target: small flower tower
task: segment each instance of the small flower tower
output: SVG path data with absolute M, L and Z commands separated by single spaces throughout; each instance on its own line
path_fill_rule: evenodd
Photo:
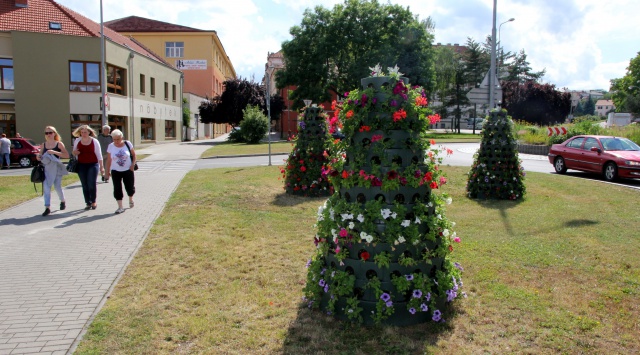
M 327 162 L 326 149 L 330 142 L 331 137 L 328 133 L 326 116 L 321 107 L 306 107 L 303 114 L 300 115 L 299 119 L 298 136 L 295 142 L 295 145 L 286 162 L 286 166 L 280 169 L 285 181 L 285 189 L 288 194 L 307 196 L 327 196 L 331 194 L 332 190 L 327 178 L 322 176 L 321 172 L 322 168 Z
M 467 193 L 470 198 L 489 199 L 503 199 L 518 200 L 523 198 L 526 192 L 524 181 L 525 174 L 518 156 L 516 139 L 513 132 L 513 122 L 507 115 L 506 110 L 492 110 L 485 123 L 481 135 L 481 144 L 468 175 Z
M 446 182 L 437 167 L 437 152 L 421 134 L 440 119 L 428 109 L 425 91 L 418 87 L 411 88 L 396 67 L 390 69 L 390 76 L 383 76 L 379 66 L 372 69 L 372 77 L 362 79 L 362 89 L 348 92 L 339 114 L 345 139 L 335 142 L 334 155 L 325 170 L 336 192 L 319 208 L 317 220 L 316 253 L 309 262 L 305 298 L 309 306 L 341 319 L 370 324 L 408 325 L 430 321 L 442 321 L 447 303 L 456 298 L 462 285 L 460 275 L 462 268 L 451 260 L 452 243 L 460 241 L 453 229 L 454 224 L 445 217 L 444 205 L 451 199 L 434 191 Z

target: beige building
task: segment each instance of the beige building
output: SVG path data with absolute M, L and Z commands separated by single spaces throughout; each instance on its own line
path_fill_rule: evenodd
M 606 117 L 608 113 L 614 111 L 615 107 L 612 100 L 597 100 L 596 104 L 595 105 L 595 113 L 596 115 Z
M 209 98 L 221 95 L 224 89 L 223 84 L 225 80 L 236 77 L 236 72 L 218 36 L 216 31 L 202 30 L 135 16 L 124 17 L 104 23 L 110 28 L 123 35 L 132 37 L 154 52 L 159 54 L 162 59 L 184 73 L 184 94 L 191 94 L 190 99 L 196 96 Z M 197 138 L 216 137 L 229 131 L 231 126 L 224 124 L 208 124 L 201 127 L 189 126 L 197 132 Z
M 13 137 L 17 132 L 38 142 L 42 141 L 44 126 L 55 125 L 66 144 L 71 144 L 71 131 L 85 123 L 98 130 L 102 124 L 102 84 L 106 87 L 105 101 L 108 124 L 123 131 L 126 138 L 136 144 L 149 144 L 182 139 L 181 72 L 135 41 L 105 27 L 105 83 L 101 74 L 100 25 L 77 13 L 50 0 L 0 0 L 0 65 L 3 76 L 3 85 L 0 91 L 0 130 Z

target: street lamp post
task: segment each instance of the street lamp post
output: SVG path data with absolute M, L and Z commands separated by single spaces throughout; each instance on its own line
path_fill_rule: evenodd
M 500 62 L 502 62 L 504 60 L 503 55 L 503 47 L 501 41 L 501 26 L 506 23 L 511 22 L 512 22 L 516 19 L 515 18 L 511 18 L 504 22 L 503 22 L 499 25 L 498 36 L 498 42 L 500 46 Z M 500 75 L 499 70 L 500 72 L 500 64 L 502 63 L 498 63 L 497 67 L 498 71 L 497 75 L 499 76 Z
M 266 71 L 266 103 L 268 114 L 268 166 L 272 166 L 271 157 L 271 126 L 270 103 L 270 79 L 271 73 L 275 67 L 269 66 Z M 271 72 L 268 70 L 271 69 Z
M 101 61 L 100 74 L 101 82 L 102 118 L 102 126 L 107 125 L 106 106 L 107 105 L 106 98 L 106 92 L 105 53 L 105 39 L 104 32 L 103 15 L 103 11 L 102 0 L 100 0 L 100 27 L 101 39 L 100 43 L 101 49 Z
M 495 106 L 495 82 L 494 84 L 496 69 L 496 20 L 497 0 L 493 0 L 493 19 L 492 24 L 491 47 L 491 54 L 490 69 L 488 78 L 489 90 L 489 109 L 492 110 Z

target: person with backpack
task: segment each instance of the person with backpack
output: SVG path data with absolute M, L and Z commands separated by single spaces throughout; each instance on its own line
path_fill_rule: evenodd
M 37 156 L 37 160 L 41 162 L 44 166 L 45 178 L 43 182 L 43 191 L 45 210 L 41 216 L 48 216 L 51 212 L 50 206 L 51 198 L 51 186 L 55 187 L 56 192 L 60 200 L 60 210 L 64 210 L 66 207 L 64 192 L 61 185 L 62 177 L 68 174 L 65 165 L 61 162 L 60 158 L 69 158 L 69 154 L 65 146 L 61 141 L 60 137 L 54 126 L 46 126 L 44 132 L 46 141 L 43 144 L 39 154 Z
M 114 214 L 120 214 L 124 212 L 123 203 L 124 194 L 122 188 L 123 183 L 129 199 L 129 209 L 134 207 L 133 195 L 135 194 L 135 177 L 134 173 L 136 162 L 136 155 L 132 144 L 124 139 L 123 134 L 120 130 L 116 129 L 111 132 L 114 141 L 108 146 L 107 151 L 106 180 L 113 175 L 114 197 L 118 203 L 118 208 Z
M 100 143 L 101 148 L 103 157 L 103 165 L 106 166 L 107 158 L 107 147 L 113 142 L 113 138 L 110 134 L 111 129 L 109 125 L 104 125 L 102 128 L 102 132 L 96 137 Z M 108 178 L 105 178 L 104 173 L 101 178 L 103 182 L 108 183 Z

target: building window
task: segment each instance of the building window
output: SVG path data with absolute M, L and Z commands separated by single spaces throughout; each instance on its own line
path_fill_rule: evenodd
M 70 87 L 70 91 L 85 92 L 101 92 L 100 79 L 100 64 L 92 62 L 85 62 L 69 61 Z
M 176 121 L 172 121 L 166 120 L 165 123 L 165 139 L 175 139 L 176 137 Z
M 155 134 L 154 130 L 155 120 L 153 119 L 145 118 L 141 118 L 141 140 L 144 141 L 151 141 L 155 140 Z
M 177 93 L 176 89 L 176 85 L 172 85 L 172 101 L 175 102 L 176 100 Z
M 164 100 L 168 100 L 168 83 L 166 82 L 164 82 Z
M 14 80 L 13 63 L 13 59 L 5 58 L 0 58 L 0 89 L 3 90 L 14 90 Z
M 150 95 L 151 97 L 155 97 L 155 78 L 151 77 L 150 80 Z
M 121 68 L 116 67 L 111 65 L 107 65 L 107 79 L 106 77 L 107 85 L 107 90 L 109 93 L 113 93 L 121 95 L 126 95 L 125 86 L 126 70 Z
M 165 56 L 169 58 L 182 58 L 184 55 L 184 42 L 166 42 L 165 45 Z
M 83 125 L 87 125 L 97 132 L 101 132 L 102 122 L 102 118 L 101 114 L 71 114 L 70 117 L 71 122 L 70 123 L 70 135 L 74 130 Z
M 145 75 L 141 74 L 140 75 L 140 94 L 143 95 L 145 94 L 146 80 Z

